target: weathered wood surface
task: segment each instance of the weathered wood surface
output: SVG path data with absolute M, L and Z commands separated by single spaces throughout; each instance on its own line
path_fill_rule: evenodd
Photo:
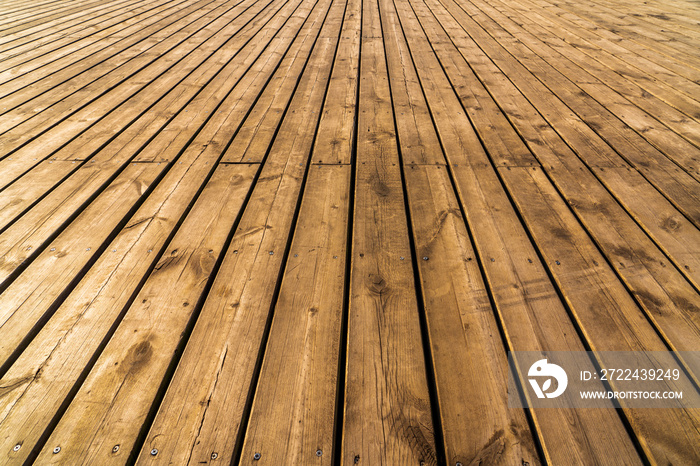
M 700 419 L 696 410 L 608 410 L 516 409 L 508 406 L 507 351 L 659 350 L 700 352 L 700 7 L 691 1 L 451 0 L 9 0 L 0 4 L 0 464 L 463 464 L 700 464 Z M 681 358 L 697 384 L 700 373 Z

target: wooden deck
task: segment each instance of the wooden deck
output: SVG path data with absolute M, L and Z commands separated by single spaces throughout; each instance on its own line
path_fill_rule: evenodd
M 0 464 L 246 464 L 447 465 L 700 464 L 700 410 L 644 409 L 512 409 L 507 404 L 507 351 L 700 350 L 700 4 L 690 0 L 2 0 L 0 12 Z

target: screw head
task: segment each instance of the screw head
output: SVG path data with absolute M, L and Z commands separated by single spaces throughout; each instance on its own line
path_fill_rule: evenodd
M 92 249 L 89 247 L 85 249 L 87 250 L 85 251 L 89 251 Z
M 158 453 L 158 449 L 155 448 L 151 450 L 150 453 L 152 456 L 156 456 Z
M 21 444 L 18 444 L 13 447 L 13 451 L 16 452 L 20 450 L 21 446 Z
M 269 251 L 269 255 L 273 255 L 275 253 L 273 251 Z
M 322 450 L 320 449 L 319 448 L 316 452 L 316 456 L 321 457 L 323 454 Z
M 400 260 L 404 260 L 405 258 L 404 257 L 400 257 Z
M 429 257 L 428 256 L 424 256 L 422 259 L 425 261 L 429 260 Z
M 115 445 L 112 450 L 113 453 L 117 453 L 119 451 L 120 447 L 120 445 Z
M 214 460 L 218 458 L 218 454 L 217 452 L 213 452 L 211 455 L 211 459 Z
M 52 252 L 56 250 L 56 248 L 51 248 L 50 251 L 52 251 Z
M 58 446 L 54 448 L 53 451 L 54 454 L 58 454 L 61 450 L 61 448 L 62 447 Z
M 261 454 L 257 452 L 256 452 L 253 457 L 254 460 L 259 460 L 261 458 Z

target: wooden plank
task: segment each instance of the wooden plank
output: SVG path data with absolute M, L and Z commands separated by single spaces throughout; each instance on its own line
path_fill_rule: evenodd
M 185 330 L 187 319 L 176 319 L 173 313 L 182 308 L 182 302 L 178 297 L 165 307 L 158 306 L 154 321 L 139 311 L 127 314 L 49 439 L 47 445 L 57 442 L 76 452 L 103 452 L 108 455 L 113 445 L 125 439 L 132 443 L 138 435 L 133 426 L 141 426 L 165 376 L 178 343 L 170 338 L 173 333 L 179 334 Z M 269 231 L 264 226 L 251 231 L 250 220 L 266 222 L 268 218 L 286 222 L 291 222 L 294 213 L 289 204 L 295 202 L 298 194 L 293 186 L 299 186 L 304 169 L 299 163 L 287 163 L 288 151 L 280 151 L 284 156 L 268 159 L 237 230 L 244 233 L 235 236 L 213 286 L 210 297 L 220 297 L 221 278 L 227 268 L 227 261 L 253 253 L 270 259 L 266 265 L 261 261 L 254 262 L 257 267 L 263 266 L 268 289 L 274 289 L 277 274 L 272 272 L 279 267 L 290 226 L 271 222 Z M 129 357 L 129 349 L 147 345 L 156 341 L 162 344 L 154 353 L 157 357 L 139 361 Z M 276 244 L 277 256 L 268 254 L 269 249 L 243 248 L 240 242 L 247 243 L 255 234 L 266 241 L 282 241 Z M 184 451 L 186 458 L 190 457 L 193 442 L 177 443 L 177 450 L 160 449 L 162 453 L 156 460 Z M 282 205 L 275 203 L 273 215 L 262 209 L 251 208 L 259 197 L 277 199 Z M 118 360 L 123 372 L 116 376 L 121 379 L 119 390 L 115 390 L 112 366 Z M 49 461 L 53 458 L 52 449 L 47 447 L 38 457 L 38 461 Z M 148 378 L 133 378 L 128 375 L 139 367 L 148 374 Z M 113 401 L 106 404 L 96 404 L 91 401 L 97 393 Z M 207 362 L 217 363 L 219 354 L 211 346 Z M 220 450 L 222 460 L 233 453 L 232 447 Z M 324 8 L 310 17 L 323 21 Z M 206 338 L 207 343 L 214 344 L 213 334 L 209 333 Z M 233 443 L 236 436 L 226 436 L 225 442 Z M 197 322 L 208 312 L 206 304 Z M 228 288 L 232 282 L 227 278 L 222 285 Z M 255 324 L 265 327 L 265 319 L 261 319 Z M 216 377 L 216 372 L 207 372 L 206 377 Z M 281 185 L 279 196 L 273 187 Z M 198 461 L 200 455 L 192 455 L 192 461 Z M 231 248 L 239 249 L 240 254 L 233 254 Z M 211 450 L 204 454 L 209 458 Z M 228 331 L 228 326 L 219 327 Z M 256 294 L 254 301 L 261 296 Z M 303 139 L 308 141 L 310 135 Z
M 616 3 L 615 7 L 602 5 L 598 2 L 593 2 L 591 6 L 593 11 L 597 14 L 604 14 L 606 19 L 616 25 L 632 28 L 639 31 L 648 31 L 652 34 L 648 37 L 653 37 L 668 43 L 672 45 L 676 42 L 686 45 L 695 46 L 699 37 L 697 31 L 689 29 L 681 30 L 678 23 L 677 27 L 668 28 L 669 24 L 661 19 L 664 14 L 644 16 L 635 12 L 635 10 L 628 10 L 629 5 L 623 6 L 624 2 Z M 666 22 L 671 18 L 666 17 Z M 644 7 L 638 10 L 643 11 Z
M 58 190 L 44 200 L 43 204 L 50 203 L 39 207 L 20 219 L 5 235 L 14 230 L 19 236 L 20 245 L 15 248 L 21 256 L 15 261 L 26 260 L 32 253 L 26 250 L 38 250 L 37 242 L 45 241 L 76 209 L 95 190 L 95 186 L 104 182 L 104 177 L 100 177 L 100 172 L 103 167 L 98 165 L 89 165 L 82 170 L 83 179 L 79 176 L 71 182 L 64 183 Z M 174 173 L 178 173 L 184 168 L 190 167 L 193 161 L 205 165 L 208 170 L 217 159 L 229 136 L 229 127 L 240 124 L 241 119 L 254 96 L 242 97 L 250 88 L 244 87 L 228 95 L 231 114 L 216 114 L 220 117 L 210 120 L 210 126 L 217 129 L 213 132 L 205 128 L 174 167 Z M 47 311 L 47 307 L 41 307 L 46 300 L 44 296 L 41 300 L 32 299 L 21 301 L 21 306 L 26 306 L 22 312 L 13 314 L 26 316 L 35 314 L 42 315 Z M 208 98 L 208 104 L 213 110 L 226 94 L 225 89 L 214 88 Z M 7 354 L 11 353 L 23 336 L 22 332 L 15 330 L 4 342 L 11 348 Z M 174 142 L 165 137 L 164 140 L 155 140 L 146 149 L 158 151 Z M 21 321 L 25 327 L 33 323 L 28 318 Z M 160 173 L 166 170 L 165 164 L 157 167 Z M 268 71 L 274 67 L 275 62 L 267 63 Z M 114 172 L 114 164 L 104 163 Z M 270 31 L 278 32 L 272 23 Z M 254 79 L 255 75 L 247 77 Z M 86 179 L 85 175 L 92 176 Z M 26 231 L 33 234 L 22 233 Z
M 82 381 L 92 364 L 91 359 L 97 356 L 124 314 L 124 307 L 134 301 L 133 306 L 143 312 L 140 318 L 146 318 L 160 307 L 177 307 L 182 319 L 192 312 L 242 205 L 258 167 L 251 165 L 219 166 L 178 230 L 179 221 L 198 185 L 192 182 L 192 173 L 181 169 L 180 183 L 163 183 L 171 189 L 158 189 L 134 216 L 132 220 L 118 235 L 42 330 L 7 372 L 0 383 L 7 387 L 0 399 L 0 441 L 13 464 L 33 458 L 37 444 L 62 412 L 60 407 Z M 134 434 L 119 440 L 120 449 L 112 450 L 112 446 L 88 456 L 86 451 L 71 451 L 68 445 L 54 461 L 112 463 L 122 464 L 129 456 Z M 143 357 L 168 358 L 168 353 L 158 351 L 158 340 L 150 340 L 149 346 L 137 348 L 129 353 L 135 358 Z M 170 286 L 181 291 L 177 295 L 161 292 Z M 141 288 L 145 275 L 154 264 L 155 268 Z M 201 164 L 199 171 L 209 172 L 211 168 Z M 165 241 L 173 235 L 175 228 L 177 232 L 165 249 Z M 23 446 L 16 453 L 12 449 L 17 443 Z M 162 256 L 150 251 L 164 251 Z M 120 368 L 111 368 L 119 374 Z
M 339 362 L 345 281 L 345 264 L 349 206 L 351 165 L 311 165 L 311 167 L 278 300 L 276 304 L 266 351 L 256 389 L 241 456 L 246 463 L 257 453 L 261 454 L 260 464 L 332 464 L 334 450 L 340 446 L 334 444 L 337 392 L 343 388 L 338 386 Z
M 414 164 L 445 165 L 445 160 L 431 120 L 432 116 L 428 108 L 420 83 L 403 38 L 403 33 L 397 22 L 395 13 L 392 7 L 384 2 L 378 2 L 382 25 L 382 31 L 385 39 L 384 44 L 391 91 L 391 100 L 401 153 L 402 165 Z
M 11 222 L 15 220 L 32 205 L 36 202 L 60 180 L 69 175 L 75 170 L 76 166 L 75 161 L 59 161 L 50 160 L 39 163 L 32 173 L 32 176 L 28 177 L 28 183 L 16 183 L 7 189 L 0 192 L 0 231 L 4 231 Z
M 295 54 L 288 54 L 283 60 L 280 66 L 270 80 L 262 94 L 248 114 L 243 124 L 232 140 L 222 160 L 225 163 L 244 163 L 260 162 L 265 156 L 274 139 L 285 113 L 297 90 L 307 60 L 312 51 L 309 47 L 298 48 Z M 314 41 L 313 37 L 309 36 L 306 41 Z M 307 87 L 307 92 L 313 89 Z
M 149 432 L 139 458 L 139 463 L 166 462 L 195 462 L 209 459 L 214 451 L 223 461 L 230 461 L 240 448 L 238 440 L 249 391 L 253 389 L 250 385 L 263 336 L 274 289 L 278 279 L 301 178 L 313 133 L 299 132 L 299 138 L 289 137 L 300 129 L 299 118 L 303 115 L 308 125 L 317 118 L 310 107 L 302 112 L 304 99 L 295 98 L 294 105 L 298 110 L 291 119 L 285 119 L 279 136 L 264 166 L 263 171 L 210 294 L 210 298 L 204 307 L 156 417 Z M 297 46 L 312 47 L 305 43 L 304 35 L 317 34 L 329 5 L 319 4 L 305 26 L 305 33 L 297 41 Z M 333 50 L 323 46 L 329 57 L 315 49 L 307 70 L 330 65 Z M 326 25 L 342 19 L 342 3 L 331 6 Z M 160 452 L 155 458 L 149 453 L 154 447 Z M 305 79 L 306 85 L 312 86 L 316 79 Z M 227 424 L 221 424 L 220 419 L 228 419 Z
M 600 207 L 580 210 L 580 214 L 590 219 L 591 229 L 605 236 L 605 227 L 615 231 L 621 229 L 628 232 L 622 236 L 638 238 L 631 243 L 644 245 L 641 249 L 648 251 L 639 258 L 654 270 L 659 264 L 670 265 L 665 258 L 651 259 L 659 254 L 648 240 L 618 207 L 615 201 L 620 202 L 623 206 L 692 283 L 697 283 L 697 265 L 693 259 L 696 255 L 694 238 L 698 238 L 698 229 L 678 212 L 636 172 L 624 167 L 625 179 L 613 176 L 619 170 L 606 166 L 597 168 L 594 161 L 592 169 L 597 177 L 617 199 L 611 199 L 609 194 L 600 188 L 588 169 L 566 145 L 541 116 L 513 85 L 501 79 L 489 78 L 489 74 L 501 74 L 479 68 L 480 77 L 486 81 L 503 109 L 565 196 L 573 202 L 582 192 L 595 197 L 592 205 Z M 476 79 L 468 80 L 469 74 L 460 71 L 460 65 L 447 58 L 442 59 L 455 86 L 472 92 L 481 86 Z M 598 222 L 608 223 L 596 218 L 596 208 L 605 209 L 618 225 L 598 228 Z M 584 162 L 591 162 L 591 152 L 585 147 L 577 144 L 572 146 Z M 479 113 L 473 112 L 473 120 L 478 123 L 483 120 Z M 659 270 L 660 275 L 667 277 L 661 282 L 667 282 L 670 272 Z M 466 107 L 473 101 L 461 93 Z M 610 251 L 616 256 L 617 247 L 610 247 Z M 671 284 L 673 288 L 688 286 Z M 441 55 L 449 55 L 449 50 L 445 50 Z M 676 302 L 683 302 L 679 295 Z M 658 297 L 662 302 L 668 298 Z M 679 279 L 671 279 L 672 284 Z M 612 262 L 618 265 L 619 259 Z M 625 275 L 629 272 L 619 270 Z M 509 130 L 505 126 L 501 131 Z
M 13 15 L 20 14 L 25 11 L 39 10 L 46 9 L 56 8 L 56 6 L 61 4 L 61 0 L 50 0 L 34 2 L 25 1 L 14 1 L 10 0 L 3 3 L 0 7 L 2 17 L 10 17 Z
M 521 36 L 517 39 L 491 18 L 487 17 L 479 8 L 476 3 L 470 2 L 460 6 L 469 14 L 471 19 L 483 29 L 473 33 L 482 47 L 503 47 L 513 56 L 507 60 L 517 60 L 561 99 L 615 148 L 623 153 L 626 146 L 632 145 L 635 151 L 645 155 L 645 159 L 652 159 L 663 155 L 671 160 L 697 180 L 700 180 L 700 149 L 694 146 L 654 121 L 652 117 L 636 108 L 580 68 L 574 73 L 568 70 L 565 58 L 558 60 L 555 67 L 533 52 L 533 41 Z M 486 8 L 482 2 L 477 2 L 482 8 Z M 688 120 L 689 124 L 696 123 Z
M 343 323 L 349 208 L 352 166 L 347 165 L 311 165 L 278 299 L 276 303 L 267 346 L 252 406 L 241 455 L 244 460 L 259 453 L 263 462 L 276 463 L 320 462 L 330 464 L 339 445 L 335 445 L 336 407 L 339 387 L 338 383 L 340 346 Z M 327 93 L 332 97 L 334 89 L 344 88 L 347 96 L 355 94 L 350 87 L 357 82 L 359 51 L 360 1 L 354 0 L 347 5 L 335 60 Z M 324 105 L 336 114 L 340 110 L 344 116 L 334 123 L 324 122 L 325 111 L 321 119 L 311 160 L 324 157 L 328 146 L 320 142 L 328 138 L 323 133 L 325 127 L 339 128 L 354 120 L 355 100 L 341 111 L 335 99 L 327 99 Z M 349 157 L 354 137 L 352 125 L 343 142 L 332 146 Z M 307 312 L 299 313 L 299 302 Z
M 355 8 L 356 0 L 348 3 L 344 26 L 339 43 L 337 54 L 330 79 L 328 94 L 333 97 L 325 101 L 321 115 L 315 148 L 312 158 L 312 163 L 329 163 L 348 164 L 352 163 L 352 155 L 355 144 L 355 126 L 357 115 L 357 106 L 359 71 L 359 56 L 361 36 L 361 8 Z
M 362 32 L 358 119 L 358 143 L 352 247 L 345 398 L 341 460 L 345 464 L 364 462 L 375 464 L 436 464 L 437 456 L 419 316 L 419 309 L 415 289 L 407 222 L 400 172 L 398 150 L 394 126 L 380 20 L 377 4 L 364 1 Z
M 287 57 L 271 80 L 266 89 L 254 106 L 240 130 L 233 139 L 223 160 L 226 163 L 251 162 L 258 162 L 263 159 L 274 138 L 281 121 L 293 97 L 297 93 L 305 60 L 298 59 L 309 55 L 310 51 L 304 54 Z M 321 41 L 337 39 L 328 36 L 328 32 L 324 32 L 320 37 Z M 311 92 L 313 88 L 306 87 L 306 93 Z M 309 104 L 315 106 L 315 102 Z
M 435 370 L 443 432 L 448 463 L 479 464 L 507 464 L 520 463 L 539 464 L 540 460 L 523 410 L 509 408 L 507 398 L 507 357 L 477 262 L 469 259 L 475 256 L 446 170 L 442 167 L 414 165 L 406 170 L 406 180 L 418 255 L 425 259 L 419 260 L 419 267 Z M 469 374 L 480 374 L 477 379 Z
M 546 271 L 546 265 L 541 263 L 537 253 L 496 175 L 490 166 L 460 163 L 454 170 L 460 198 L 463 204 L 494 300 L 510 351 L 586 351 L 585 343 L 580 341 L 577 330 Z M 530 410 L 546 460 L 551 464 L 591 464 L 607 462 L 611 451 L 615 451 L 616 458 L 627 464 L 642 464 L 641 460 L 619 416 L 611 410 L 549 409 Z M 592 370 L 592 364 L 580 370 Z
M 10 1 L 5 2 L 0 6 L 1 16 L 4 18 L 10 18 L 16 15 L 26 12 L 30 12 L 34 13 L 38 11 L 53 9 L 62 4 L 62 0 L 51 0 L 34 2 L 24 1 Z
M 673 25 L 676 33 L 691 38 L 700 38 L 700 33 L 696 30 L 697 22 L 692 19 L 693 14 L 686 9 L 679 9 L 677 5 L 668 4 L 660 5 L 649 4 L 651 3 L 637 5 L 630 2 L 619 1 L 612 5 L 604 5 L 599 2 L 594 2 L 597 7 L 603 7 L 614 13 L 619 18 L 638 21 L 655 25 L 655 30 L 663 33 L 669 25 Z
M 664 257 L 605 190 L 598 183 L 586 168 L 512 85 L 507 85 L 501 81 L 491 80 L 493 92 L 515 125 L 541 161 L 544 168 L 596 238 L 609 256 L 619 273 L 636 283 L 633 289 L 646 290 L 657 298 L 656 304 L 669 310 L 669 297 L 655 281 L 679 291 L 671 292 L 672 300 L 678 303 L 687 302 L 695 293 L 673 269 L 672 264 Z M 694 238 L 699 239 L 698 230 L 669 205 L 667 201 L 647 185 L 644 179 L 628 169 L 601 168 L 594 170 L 597 177 L 607 182 L 612 194 L 620 193 L 623 206 L 629 206 L 630 213 L 659 244 L 691 282 L 697 283 L 696 266 L 687 262 L 697 255 Z M 627 270 L 616 265 L 631 260 L 619 254 L 630 250 L 630 246 L 624 246 L 617 241 L 629 242 L 635 250 L 644 251 L 631 259 L 646 264 L 647 272 L 642 273 L 637 266 Z M 625 180 L 606 175 L 606 169 L 619 173 L 623 169 L 626 179 L 634 181 L 634 188 Z M 463 77 L 448 66 L 455 83 L 461 83 Z M 639 281 L 656 277 L 642 286 Z M 675 229 L 665 226 L 670 224 L 677 225 Z M 610 232 L 619 232 L 614 236 L 609 236 Z M 606 216 L 602 217 L 599 212 L 605 212 Z

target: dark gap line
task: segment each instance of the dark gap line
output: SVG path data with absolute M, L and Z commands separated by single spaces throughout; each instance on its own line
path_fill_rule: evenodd
M 356 82 L 355 90 L 356 94 L 354 114 L 350 164 L 351 168 L 348 205 L 345 268 L 342 311 L 339 346 L 336 386 L 336 401 L 334 423 L 334 434 L 332 456 L 334 465 L 341 465 L 343 444 L 346 378 L 348 356 L 349 326 L 349 317 L 352 271 L 352 261 L 354 249 L 353 238 L 357 170 L 360 99 L 359 89 L 361 80 L 362 46 L 364 11 L 364 0 L 359 0 L 360 19 Z
M 432 346 L 427 321 L 427 313 L 424 300 L 424 294 L 417 257 L 418 251 L 415 242 L 415 238 L 404 169 L 405 165 L 402 152 L 395 109 L 393 91 L 390 81 L 389 65 L 386 50 L 386 35 L 384 31 L 384 24 L 382 20 L 381 5 L 377 1 L 377 7 L 382 37 L 384 61 L 387 75 L 395 137 L 401 177 L 402 193 L 404 201 L 404 206 L 413 274 L 414 283 L 421 337 L 421 344 L 423 352 L 426 372 L 426 383 L 428 391 L 434 438 L 435 454 L 437 464 L 447 464 L 446 446 L 443 434 L 442 418 L 437 386 L 437 379 L 432 354 Z

